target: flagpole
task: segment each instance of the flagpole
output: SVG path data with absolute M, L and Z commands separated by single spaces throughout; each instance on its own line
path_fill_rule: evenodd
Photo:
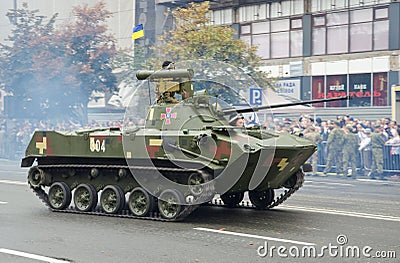
M 132 2 L 133 4 L 132 8 L 133 12 L 132 24 L 131 28 L 134 28 L 136 24 L 136 0 L 133 0 Z M 134 42 L 135 42 L 131 37 L 132 52 L 132 56 L 134 59 L 135 53 L 135 49 Z

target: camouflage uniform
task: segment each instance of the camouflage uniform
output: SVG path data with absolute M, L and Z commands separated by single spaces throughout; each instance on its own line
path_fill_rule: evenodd
M 322 139 L 319 133 L 314 131 L 313 129 L 305 134 L 304 133 L 304 137 L 312 142 L 317 145 L 322 141 Z M 310 158 L 311 160 L 313 172 L 315 174 L 318 170 L 317 164 L 318 156 L 318 151 L 316 151 Z
M 328 154 L 326 166 L 324 170 L 324 174 L 331 170 L 333 164 L 337 165 L 336 166 L 336 173 L 338 174 L 343 172 L 341 171 L 343 167 L 342 162 L 342 152 L 344 139 L 344 131 L 340 128 L 338 123 L 335 123 L 335 127 L 330 133 L 327 140 Z
M 370 177 L 374 177 L 375 173 L 376 172 L 382 179 L 383 175 L 383 147 L 385 143 L 382 133 L 378 132 L 375 129 L 375 131 L 371 136 L 372 159 L 371 170 L 372 176 Z
M 356 160 L 358 145 L 358 135 L 353 133 L 352 132 L 352 126 L 348 126 L 350 127 L 346 127 L 346 130 L 344 135 L 343 156 L 343 170 L 344 176 L 347 176 L 348 169 L 349 163 L 351 166 L 352 173 L 351 175 L 354 179 L 356 176 Z

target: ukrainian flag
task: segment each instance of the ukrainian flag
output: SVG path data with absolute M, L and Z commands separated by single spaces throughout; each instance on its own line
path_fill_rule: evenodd
M 133 29 L 132 38 L 132 40 L 138 39 L 139 38 L 144 37 L 144 32 L 143 25 L 141 24 L 137 26 Z

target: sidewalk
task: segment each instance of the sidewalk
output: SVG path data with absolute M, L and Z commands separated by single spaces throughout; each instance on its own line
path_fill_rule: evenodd
M 328 172 L 325 176 L 323 172 L 317 172 L 313 174 L 315 175 L 313 176 L 322 177 L 330 176 L 339 177 L 345 179 L 357 179 L 376 180 L 383 180 L 378 177 L 374 177 L 376 178 L 374 179 L 367 176 L 359 175 L 358 174 L 356 178 L 352 178 L 352 176 L 346 176 L 346 177 L 342 174 L 335 174 L 337 173 Z M 394 175 L 384 176 L 385 180 L 397 182 L 400 182 L 400 174 L 398 174 Z M 308 177 L 307 173 L 306 174 Z

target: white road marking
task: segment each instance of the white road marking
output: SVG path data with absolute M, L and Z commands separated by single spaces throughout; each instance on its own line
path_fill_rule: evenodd
M 0 201 L 0 204 L 7 204 L 9 202 Z
M 14 173 L 14 174 L 16 173 L 25 174 L 28 172 L 26 171 L 16 171 L 15 169 L 11 170 L 8 170 L 4 169 L 0 171 L 0 173 L 8 174 L 10 173 Z
M 280 242 L 296 244 L 301 245 L 305 245 L 309 246 L 316 245 L 315 243 L 311 243 L 298 241 L 294 240 L 284 239 L 270 237 L 257 235 L 235 232 L 223 230 L 210 229 L 208 228 L 197 227 L 192 229 L 200 231 L 211 232 L 221 234 L 237 236 L 253 238 Z
M 372 179 L 356 179 L 357 181 L 364 182 L 370 182 L 382 184 L 400 184 L 400 182 L 393 181 L 389 180 L 378 180 L 374 179 L 376 180 Z
M 278 209 L 298 210 L 299 211 L 314 212 L 326 214 L 331 214 L 338 215 L 355 217 L 362 218 L 373 219 L 389 221 L 393 221 L 400 222 L 400 217 L 396 217 L 392 216 L 375 214 L 364 213 L 354 212 L 345 211 L 329 209 L 323 209 L 311 207 L 302 207 L 285 205 L 281 205 Z
M 19 185 L 24 185 L 24 186 L 28 185 L 27 182 L 20 181 L 4 180 L 0 180 L 0 183 L 6 184 Z
M 70 262 L 72 261 L 61 260 L 53 258 L 42 256 L 24 252 L 8 249 L 2 248 L 0 249 L 0 253 L 8 254 L 23 257 L 33 259 L 45 262 L 52 263 L 65 263 Z
M 305 183 L 321 184 L 331 185 L 346 186 L 351 187 L 355 187 L 355 185 L 346 183 L 342 183 L 330 182 L 326 182 L 310 181 L 306 180 Z
M 330 189 L 336 189 L 337 187 L 332 186 L 318 185 L 314 185 L 310 184 L 312 185 L 306 185 L 305 187 L 310 188 L 314 188 L 323 189 L 321 188 Z

